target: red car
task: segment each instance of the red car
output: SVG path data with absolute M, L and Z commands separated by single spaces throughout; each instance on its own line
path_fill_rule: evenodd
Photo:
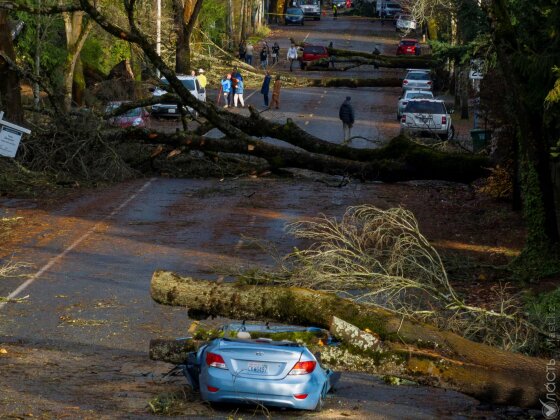
M 134 108 L 120 115 L 113 117 L 108 120 L 109 124 L 123 128 L 132 127 L 146 127 L 148 124 L 150 115 L 148 111 L 144 108 Z M 116 102 L 111 102 L 107 105 L 106 112 L 110 112 L 117 108 L 121 105 L 130 102 L 128 101 L 114 101 Z
M 304 69 L 306 65 L 318 60 L 325 58 L 329 58 L 329 54 L 327 48 L 323 46 L 311 45 L 305 45 L 303 49 L 303 54 L 301 60 L 302 69 L 303 67 Z M 328 67 L 329 63 L 327 60 L 324 66 Z
M 420 55 L 420 47 L 418 39 L 402 39 L 399 43 L 397 48 L 396 55 Z

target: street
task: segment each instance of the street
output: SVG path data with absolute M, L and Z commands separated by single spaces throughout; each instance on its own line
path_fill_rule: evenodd
M 0 198 L 0 217 L 22 217 L 12 234 L 0 246 L 2 260 L 25 262 L 24 277 L 13 277 L 0 281 L 0 294 L 20 301 L 0 304 L 0 344 L 14 359 L 0 358 L 0 414 L 18 415 L 15 402 L 35 393 L 40 399 L 25 409 L 34 416 L 84 418 L 148 418 L 146 402 L 160 393 L 181 389 L 181 378 L 165 379 L 161 376 L 172 366 L 147 360 L 149 339 L 185 336 L 190 323 L 186 309 L 160 306 L 151 300 L 149 290 L 151 274 L 160 268 L 212 280 L 218 278 L 214 271 L 274 262 L 251 241 L 251 237 L 272 242 L 282 254 L 300 244 L 284 232 L 285 223 L 322 214 L 340 217 L 347 206 L 369 202 L 384 207 L 401 205 L 407 198 L 394 193 L 392 187 L 371 183 L 352 183 L 344 188 L 336 188 L 337 179 L 317 182 L 313 178 L 287 179 L 251 177 L 235 179 L 141 179 L 101 188 L 37 207 L 32 201 Z M 342 126 L 337 114 L 344 97 L 351 96 L 356 115 L 353 147 L 375 147 L 399 133 L 399 125 L 395 118 L 399 88 L 295 88 L 282 90 L 280 110 L 267 110 L 262 115 L 280 122 L 290 118 L 312 134 L 335 143 L 342 143 Z M 322 418 L 462 418 L 479 404 L 475 399 L 450 391 L 420 386 L 391 387 L 372 375 L 349 373 L 342 376 L 340 391 L 328 397 Z M 284 59 L 290 37 L 326 45 L 331 40 L 336 48 L 371 52 L 375 46 L 385 53 L 393 53 L 397 42 L 393 26 L 362 18 L 340 17 L 334 22 L 329 15 L 318 22 L 306 21 L 303 27 L 274 27 L 269 41 L 279 41 Z M 225 418 L 234 410 L 192 405 L 191 419 L 199 415 Z M 375 77 L 396 72 L 363 67 L 346 72 L 343 77 Z M 262 106 L 262 95 L 246 92 L 247 103 Z M 310 77 L 322 77 L 321 71 L 313 74 L 299 70 L 295 72 Z M 33 356 L 34 364 L 26 364 L 23 356 Z M 210 320 L 207 325 L 218 325 L 221 320 Z M 277 68 L 287 71 L 285 60 Z M 342 72 L 328 72 L 331 78 Z M 280 411 L 272 412 L 276 416 L 286 415 Z

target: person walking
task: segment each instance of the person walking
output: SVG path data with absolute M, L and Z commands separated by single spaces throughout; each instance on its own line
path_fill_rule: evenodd
M 338 13 L 338 9 L 336 4 L 333 4 L 333 12 L 334 20 L 338 19 L 337 18 Z
M 268 56 L 267 48 L 264 44 L 261 50 L 259 58 L 260 58 L 260 64 L 262 69 L 265 70 L 267 66 Z
M 200 68 L 198 71 L 198 74 L 197 79 L 202 89 L 205 90 L 207 83 L 207 79 L 205 75 L 203 74 L 205 73 L 204 69 Z
M 237 85 L 234 96 L 234 107 L 238 107 L 238 101 L 242 107 L 244 108 L 244 100 L 243 96 L 244 90 L 244 86 L 243 79 L 238 79 L 237 84 Z
M 253 45 L 251 43 L 247 42 L 246 46 L 245 59 L 246 63 L 250 65 L 252 65 L 252 64 L 254 49 Z
M 261 90 L 261 94 L 263 94 L 264 102 L 265 106 L 268 107 L 269 105 L 269 93 L 271 77 L 269 72 L 267 71 L 266 70 L 266 74 L 262 84 Z
M 290 63 L 290 69 L 291 73 L 293 71 L 292 69 L 293 63 L 298 57 L 298 53 L 295 44 L 291 44 L 290 48 L 288 50 L 287 54 L 287 58 Z
M 272 48 L 272 63 L 273 65 L 279 62 L 279 59 L 280 47 L 278 43 L 279 42 L 275 42 Z
M 277 75 L 274 84 L 273 88 L 272 99 L 270 107 L 272 108 L 279 109 L 279 101 L 281 86 L 281 79 L 280 75 Z
M 225 77 L 221 82 L 222 90 L 224 97 L 224 101 L 225 103 L 224 108 L 227 108 L 229 104 L 230 99 L 229 99 L 231 92 L 232 87 L 231 80 L 231 74 L 228 73 Z
M 351 97 L 347 96 L 345 100 L 340 107 L 339 112 L 339 117 L 343 124 L 344 139 L 343 144 L 344 145 L 348 143 L 351 137 L 351 130 L 355 120 L 354 111 L 353 107 L 350 103 Z

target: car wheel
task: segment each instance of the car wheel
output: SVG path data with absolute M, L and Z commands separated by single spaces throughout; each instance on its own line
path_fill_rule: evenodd
M 454 126 L 451 125 L 447 133 L 447 140 L 453 140 L 454 136 L 455 138 L 455 133 Z

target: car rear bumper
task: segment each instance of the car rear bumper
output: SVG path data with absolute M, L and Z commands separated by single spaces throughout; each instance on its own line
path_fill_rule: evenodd
M 430 128 L 431 127 L 423 127 L 411 126 L 401 125 L 402 131 L 409 134 L 421 136 L 432 136 L 436 135 L 438 136 L 447 135 L 448 131 L 448 127 L 446 126 Z
M 282 379 L 264 379 L 241 377 L 237 376 L 234 378 L 229 371 L 219 369 L 209 368 L 200 374 L 200 392 L 203 400 L 214 402 L 233 402 L 260 403 L 268 405 L 308 410 L 315 409 L 327 382 L 326 376 L 322 371 L 307 375 L 289 375 Z M 298 399 L 293 396 L 301 394 L 307 394 L 306 398 Z M 219 389 L 215 392 L 209 392 L 208 386 Z

